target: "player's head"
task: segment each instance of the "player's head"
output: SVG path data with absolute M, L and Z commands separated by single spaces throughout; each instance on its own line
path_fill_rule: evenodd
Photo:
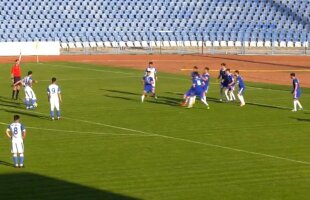
M 147 71 L 147 76 L 150 76 L 151 72 L 152 71 Z
M 14 118 L 13 116 L 14 121 L 18 121 L 20 118 L 20 116 L 18 115 L 14 115 Z
M 230 69 L 228 68 L 225 70 L 226 74 L 230 74 Z
M 208 73 L 209 72 L 209 68 L 207 67 L 204 68 L 205 73 Z
M 194 72 L 193 75 L 194 78 L 199 78 L 200 76 L 198 72 Z
M 221 63 L 221 68 L 224 69 L 226 68 L 226 63 Z
M 32 75 L 32 71 L 28 71 L 28 76 L 31 76 Z
M 239 70 L 235 70 L 234 74 L 235 76 L 239 76 L 240 72 L 239 74 Z
M 295 73 L 291 73 L 290 75 L 291 79 L 293 79 L 297 76 L 296 75 Z
M 19 58 L 18 60 L 17 58 L 15 61 L 16 64 L 19 64 L 20 62 Z
M 198 67 L 196 66 L 194 66 L 193 69 L 194 72 L 197 72 L 198 71 Z
M 56 78 L 54 76 L 52 79 L 52 83 L 55 83 L 56 82 Z
M 153 66 L 153 62 L 151 60 L 149 63 L 150 68 L 151 67 Z

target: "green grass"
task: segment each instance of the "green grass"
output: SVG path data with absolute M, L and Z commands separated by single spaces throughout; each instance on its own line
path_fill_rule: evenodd
M 178 199 L 229 199 L 262 200 L 277 199 L 307 199 L 310 194 L 308 187 L 310 183 L 310 152 L 309 148 L 310 114 L 307 108 L 310 103 L 310 89 L 304 89 L 301 101 L 306 110 L 292 114 L 290 87 L 270 85 L 258 83 L 248 83 L 245 95 L 246 101 L 251 103 L 241 109 L 237 103 L 220 103 L 216 101 L 219 91 L 218 85 L 213 81 L 208 95 L 211 109 L 207 111 L 199 101 L 193 109 L 186 109 L 179 106 L 182 95 L 190 86 L 189 78 L 184 76 L 160 73 L 157 87 L 159 102 L 154 102 L 150 97 L 141 105 L 140 98 L 142 88 L 140 80 L 143 71 L 70 63 L 48 63 L 42 64 L 26 63 L 22 65 L 24 74 L 31 69 L 39 83 L 33 87 L 37 95 L 39 107 L 34 111 L 25 111 L 22 101 L 16 103 L 10 100 L 11 89 L 9 76 L 10 64 L 1 66 L 0 127 L 3 133 L 0 139 L 0 199 L 7 199 Z M 25 143 L 25 169 L 16 169 L 11 167 L 10 141 L 4 135 L 5 123 L 10 123 L 14 114 L 20 114 L 28 133 Z M 63 102 L 61 106 L 63 119 L 55 122 L 49 120 L 49 107 L 46 95 L 46 89 L 52 76 L 57 77 L 62 90 Z

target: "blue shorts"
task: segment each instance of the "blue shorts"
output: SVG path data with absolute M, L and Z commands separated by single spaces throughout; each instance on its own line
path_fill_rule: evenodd
M 190 88 L 185 94 L 185 96 L 189 97 L 187 96 L 193 96 L 195 93 L 195 89 L 194 88 Z
M 243 95 L 245 90 L 245 88 L 239 88 L 238 94 L 241 95 Z
M 153 93 L 153 86 L 151 85 L 145 85 L 144 87 L 144 91 L 147 93 Z
M 200 97 L 200 99 L 203 99 L 205 95 L 205 94 L 204 90 L 195 90 L 195 95 Z
M 301 95 L 301 91 L 300 90 L 296 90 L 298 91 L 294 92 L 294 99 L 299 99 Z
M 205 85 L 203 88 L 203 90 L 206 94 L 208 91 L 209 85 Z

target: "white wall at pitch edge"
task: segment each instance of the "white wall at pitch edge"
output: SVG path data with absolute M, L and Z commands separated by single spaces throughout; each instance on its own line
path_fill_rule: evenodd
M 0 56 L 13 56 L 20 55 L 20 53 L 23 55 L 60 55 L 60 43 L 58 42 L 0 42 Z

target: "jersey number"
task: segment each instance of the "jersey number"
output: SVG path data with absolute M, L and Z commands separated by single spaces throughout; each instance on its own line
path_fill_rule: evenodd
M 16 135 L 18 134 L 18 129 L 19 128 L 15 127 L 13 129 L 13 134 Z

